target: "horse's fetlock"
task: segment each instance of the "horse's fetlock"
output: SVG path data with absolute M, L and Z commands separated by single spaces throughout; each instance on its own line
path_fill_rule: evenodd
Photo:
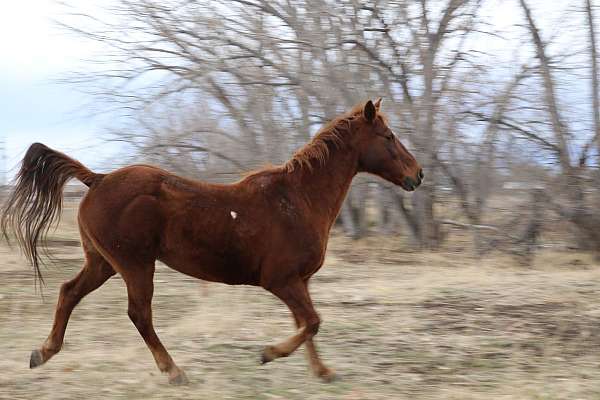
M 61 350 L 62 346 L 62 344 L 57 346 L 53 344 L 44 344 L 43 348 L 44 352 L 48 354 L 53 355 L 57 353 Z

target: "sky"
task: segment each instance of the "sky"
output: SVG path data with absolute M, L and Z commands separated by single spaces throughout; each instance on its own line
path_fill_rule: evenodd
M 31 143 L 38 141 L 60 150 L 78 159 L 92 169 L 101 169 L 107 165 L 113 165 L 122 154 L 120 146 L 103 140 L 103 133 L 109 121 L 113 122 L 110 115 L 91 117 L 88 105 L 95 100 L 71 87 L 55 82 L 70 71 L 85 70 L 89 67 L 85 60 L 98 55 L 99 47 L 57 26 L 54 20 L 64 20 L 64 8 L 57 0 L 6 0 L 3 4 L 0 20 L 0 138 L 5 144 L 5 162 L 0 156 L 0 182 L 5 175 L 9 178 L 13 176 L 20 160 Z M 522 13 L 515 0 L 490 0 L 487 11 L 498 26 L 507 29 L 522 21 Z M 95 16 L 115 0 L 86 0 L 86 2 L 67 0 Z M 562 1 L 530 0 L 539 15 L 541 11 L 554 12 L 561 8 Z M 554 18 L 544 18 L 539 20 L 543 31 L 553 23 Z M 490 47 L 491 51 L 502 50 Z
M 118 147 L 102 140 L 102 132 L 107 120 L 106 116 L 92 118 L 86 104 L 94 100 L 73 88 L 56 82 L 67 73 L 87 67 L 84 61 L 94 55 L 94 46 L 57 26 L 54 21 L 61 18 L 63 8 L 55 0 L 10 0 L 3 3 L 0 19 L 0 139 L 4 141 L 6 160 L 0 167 L 3 173 L 8 170 L 9 179 L 14 173 L 16 167 L 30 144 L 38 141 L 60 150 L 78 159 L 91 168 L 98 167 L 108 159 L 118 155 Z M 101 0 L 86 0 L 92 6 L 108 3 Z

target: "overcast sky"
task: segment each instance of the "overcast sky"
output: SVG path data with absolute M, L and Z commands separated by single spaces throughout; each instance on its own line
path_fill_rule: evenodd
M 3 2 L 0 22 L 0 136 L 6 143 L 6 165 L 0 165 L 0 170 L 13 169 L 8 175 L 13 176 L 15 167 L 30 144 L 39 141 L 72 155 L 93 169 L 98 169 L 109 159 L 116 157 L 119 151 L 118 146 L 101 141 L 101 134 L 110 116 L 91 118 L 84 107 L 91 99 L 64 85 L 57 84 L 54 80 L 70 71 L 86 69 L 85 59 L 92 58 L 99 49 L 89 42 L 59 28 L 52 20 L 64 20 L 63 9 L 56 0 L 10 0 Z M 481 10 L 492 16 L 494 23 L 503 28 L 509 28 L 522 20 L 522 13 L 515 0 L 489 0 L 487 10 Z M 566 1 L 529 1 L 536 6 L 542 29 L 550 28 Z M 85 7 L 87 12 L 97 15 L 101 7 L 114 0 L 87 0 L 76 2 L 78 7 Z
M 61 18 L 62 8 L 55 0 L 11 0 L 3 2 L 0 17 L 0 136 L 6 143 L 6 165 L 1 169 L 12 169 L 19 162 L 30 143 L 39 141 L 73 155 L 92 168 L 100 166 L 107 158 L 117 154 L 116 146 L 104 143 L 99 137 L 105 123 L 102 118 L 92 118 L 83 106 L 93 100 L 69 87 L 56 83 L 56 79 L 62 77 L 66 72 L 86 68 L 84 59 L 90 58 L 96 49 L 90 43 L 60 29 L 53 21 Z M 87 0 L 89 7 L 108 2 L 105 0 Z

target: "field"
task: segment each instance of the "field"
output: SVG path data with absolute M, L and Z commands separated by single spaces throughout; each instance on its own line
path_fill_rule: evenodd
M 50 330 L 59 285 L 80 269 L 82 253 L 77 245 L 73 211 L 69 209 L 58 231 L 54 233 L 52 251 L 58 260 L 44 271 L 47 282 L 43 301 L 34 288 L 31 270 L 15 249 L 0 246 L 0 399 L 115 399 L 119 398 L 244 399 L 600 399 L 600 265 L 584 253 L 543 251 L 532 267 L 521 267 L 510 258 L 497 255 L 478 260 L 468 252 L 413 253 L 400 240 L 370 238 L 356 242 L 334 235 L 325 266 L 314 278 L 310 289 L 323 321 L 317 342 L 324 361 L 338 372 L 339 380 L 326 385 L 310 375 L 303 348 L 291 356 L 260 367 L 260 349 L 293 334 L 292 318 L 284 305 L 262 289 L 204 283 L 181 275 L 159 264 L 155 278 L 154 319 L 159 336 L 190 380 L 188 386 L 172 387 L 156 368 L 152 356 L 126 315 L 127 301 L 123 281 L 117 276 L 82 301 L 72 314 L 63 351 L 41 368 L 29 370 L 29 352 L 41 344 Z

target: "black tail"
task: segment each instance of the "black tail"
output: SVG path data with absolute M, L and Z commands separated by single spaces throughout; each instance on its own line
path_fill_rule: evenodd
M 39 243 L 45 250 L 45 241 L 47 233 L 51 225 L 59 220 L 62 207 L 62 192 L 67 181 L 72 178 L 76 178 L 89 187 L 99 180 L 103 175 L 94 173 L 77 161 L 60 152 L 55 151 L 40 143 L 35 143 L 30 146 L 22 161 L 21 167 L 16 177 L 14 187 L 4 205 L 0 219 L 0 227 L 6 240 L 9 241 L 9 232 L 13 232 L 28 261 L 32 264 L 37 282 L 44 283 L 40 268 L 41 259 L 38 250 Z

